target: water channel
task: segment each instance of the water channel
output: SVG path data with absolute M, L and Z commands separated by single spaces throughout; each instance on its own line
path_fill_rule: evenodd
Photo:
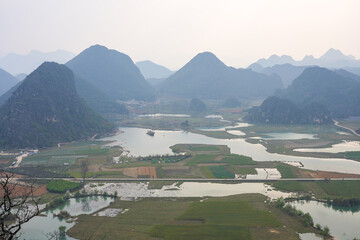
M 249 156 L 253 158 L 256 161 L 264 161 L 301 162 L 306 169 L 351 173 L 358 174 L 360 171 L 360 162 L 345 159 L 331 158 L 298 157 L 267 152 L 265 147 L 260 144 L 254 144 L 246 142 L 244 138 L 230 139 L 218 139 L 195 133 L 180 131 L 174 131 L 154 130 L 155 134 L 154 136 L 150 136 L 145 133 L 150 129 L 127 127 L 121 127 L 119 129 L 123 132 L 115 136 L 104 138 L 103 140 L 114 142 L 107 144 L 110 146 L 114 146 L 118 145 L 122 146 L 129 155 L 138 156 L 145 156 L 159 154 L 172 154 L 170 147 L 176 144 L 203 144 L 226 145 L 230 148 L 232 153 Z

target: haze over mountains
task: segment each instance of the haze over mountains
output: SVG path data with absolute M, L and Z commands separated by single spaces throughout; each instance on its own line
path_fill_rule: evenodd
M 8 72 L 14 76 L 18 75 L 23 73 L 28 74 L 30 73 L 43 63 L 43 62 L 48 61 L 56 62 L 61 64 L 66 62 L 76 55 L 72 53 L 67 51 L 62 50 L 58 50 L 54 52 L 41 52 L 36 50 L 32 50 L 31 52 L 25 55 L 16 54 L 12 53 L 0 58 L 0 67 Z
M 360 67 L 360 61 L 354 57 L 350 55 L 346 56 L 340 50 L 336 50 L 331 47 L 325 54 L 318 58 L 313 57 L 312 55 L 308 55 L 304 57 L 301 61 L 296 61 L 290 56 L 284 55 L 280 56 L 276 55 L 273 55 L 266 59 L 265 58 L 259 59 L 256 63 L 260 65 L 264 68 L 273 66 L 279 64 L 284 64 L 288 63 L 296 66 L 300 66 L 315 65 L 328 68 L 343 68 L 345 67 L 356 68 Z
M 332 71 L 325 68 L 317 67 L 308 67 L 286 89 L 278 90 L 275 94 L 276 97 L 270 97 L 265 100 L 260 107 L 255 107 L 251 109 L 247 118 L 250 121 L 258 123 L 285 124 L 320 124 L 329 123 L 330 118 L 345 118 L 351 116 L 360 116 L 360 82 L 359 77 L 344 70 L 340 70 Z
M 87 138 L 97 135 L 100 136 L 114 131 L 114 126 L 98 115 L 84 103 L 84 102 L 77 94 L 75 87 L 74 76 L 71 70 L 64 65 L 49 62 L 45 62 L 25 79 L 4 105 L 0 107 L 0 147 L 10 148 L 41 147 L 53 146 L 61 142 L 65 142 Z
M 94 45 L 85 50 L 65 64 L 73 70 L 74 74 L 84 79 L 100 90 L 114 100 L 127 100 L 134 99 L 138 100 L 151 101 L 155 99 L 155 91 L 151 85 L 147 82 L 129 56 L 114 50 L 110 50 L 104 46 Z
M 7 72 L 0 68 L 0 96 L 10 89 L 12 87 L 15 85 L 19 82 L 19 80 Z
M 173 74 L 174 72 L 163 66 L 155 63 L 149 60 L 145 60 L 147 61 L 140 61 L 136 62 L 136 66 L 138 67 L 145 79 L 154 78 L 166 78 Z
M 144 61 L 140 61 L 136 63 L 136 65 L 139 69 L 146 80 L 147 81 L 153 86 L 160 84 L 162 82 L 168 77 L 174 73 L 174 71 L 172 71 L 165 67 L 148 60 Z
M 270 76 L 255 72 L 249 69 L 237 69 L 227 66 L 222 62 L 213 54 L 209 52 L 204 52 L 197 55 L 183 67 L 164 81 L 158 87 L 164 96 L 173 96 L 185 98 L 192 98 L 197 97 L 203 99 L 226 99 L 230 97 L 239 98 L 255 98 L 269 96 L 277 89 L 282 87 L 281 79 L 277 76 Z

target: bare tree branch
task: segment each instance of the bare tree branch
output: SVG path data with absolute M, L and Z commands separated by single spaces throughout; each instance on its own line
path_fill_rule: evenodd
M 14 175 L 0 170 L 0 239 L 8 240 L 15 239 L 19 233 L 23 224 L 29 221 L 34 217 L 40 213 L 37 199 L 34 196 L 34 189 L 35 191 L 34 183 L 32 183 L 27 186 L 21 186 L 18 182 Z

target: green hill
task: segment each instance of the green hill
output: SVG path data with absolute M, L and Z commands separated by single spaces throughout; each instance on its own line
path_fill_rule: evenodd
M 60 65 L 56 63 L 45 62 L 25 79 L 8 100 L 0 109 L 0 148 L 15 148 L 42 147 L 53 146 L 60 142 L 65 142 L 89 138 L 95 135 L 101 136 L 114 131 L 114 126 L 92 111 L 78 95 L 75 88 L 74 77 L 72 71 L 64 65 Z
M 74 74 L 84 79 L 107 95 L 113 100 L 127 100 L 134 99 L 138 100 L 151 101 L 155 99 L 155 91 L 149 83 L 144 78 L 129 56 L 114 50 L 110 50 L 103 46 L 98 45 L 94 45 L 85 50 L 71 60 L 66 65 L 73 70 Z
M 325 68 L 315 67 L 311 67 L 304 70 L 302 74 L 294 80 L 292 84 L 286 89 L 277 92 L 275 96 L 292 101 L 296 105 L 300 107 L 304 107 L 312 102 L 316 102 L 321 104 L 328 108 L 331 113 L 336 117 L 356 116 L 360 115 L 360 83 L 352 78 L 340 75 Z
M 245 120 L 255 123 L 270 124 L 323 124 L 332 123 L 332 119 L 330 113 L 327 108 L 320 104 L 316 103 L 312 103 L 301 109 L 294 104 L 290 101 L 285 99 L 280 99 L 276 97 L 269 97 L 258 107 L 254 107 L 250 109 L 249 114 L 245 118 Z

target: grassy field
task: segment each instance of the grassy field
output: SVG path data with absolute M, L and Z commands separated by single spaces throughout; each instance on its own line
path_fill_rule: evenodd
M 220 151 L 219 147 L 212 145 L 192 145 L 191 147 L 190 145 L 188 149 L 191 151 L 197 152 L 201 151 L 199 152 L 206 151 Z
M 80 187 L 82 185 L 79 183 L 62 180 L 51 180 L 46 186 L 46 187 L 49 192 L 56 193 L 64 193 L 69 190 L 70 191 L 71 191 Z
M 345 152 L 344 155 L 345 158 L 356 160 L 360 160 L 360 151 L 353 151 L 351 152 Z
M 201 203 L 198 198 L 179 198 L 175 199 L 153 198 L 144 199 L 137 201 L 125 201 L 117 200 L 108 207 L 113 208 L 130 209 L 126 213 L 118 214 L 115 218 L 86 215 L 80 215 L 74 227 L 67 232 L 71 236 L 78 239 L 134 239 L 138 240 L 149 239 L 170 239 L 168 240 L 193 239 L 272 239 L 285 240 L 299 239 L 296 232 L 313 232 L 314 229 L 304 227 L 300 220 L 282 213 L 264 203 L 265 197 L 259 194 L 245 194 L 226 197 L 210 198 Z
M 288 165 L 283 164 L 276 166 L 276 167 L 281 174 L 282 178 L 295 178 L 294 170 L 295 171 L 296 171 L 295 169 Z
M 201 154 L 197 155 L 196 155 L 192 158 L 185 164 L 188 166 L 195 166 L 199 164 L 210 163 L 220 163 L 238 165 L 255 165 L 258 163 L 254 161 L 249 157 L 235 154 L 219 155 Z
M 89 158 L 92 163 L 98 162 L 99 163 L 105 163 L 114 156 L 118 156 L 122 152 L 117 148 L 102 148 L 102 145 L 106 142 L 100 141 L 89 141 L 87 142 L 71 143 L 63 145 L 60 147 L 55 147 L 49 148 L 42 150 L 37 154 L 32 155 L 23 159 L 22 165 L 54 165 L 75 164 L 78 159 L 85 158 Z
M 360 198 L 360 181 L 347 181 L 321 181 L 307 182 L 285 181 L 279 181 L 272 184 L 276 189 L 292 192 L 310 192 L 314 193 L 316 198 L 321 199 L 332 198 L 330 199 L 337 198 Z
M 228 178 L 232 179 L 236 176 L 234 174 L 226 170 L 225 166 L 209 166 L 210 170 L 213 176 L 218 179 L 228 179 Z
M 245 167 L 247 168 L 240 166 L 234 165 L 230 165 L 226 167 L 226 170 L 234 174 L 239 174 L 243 175 L 252 174 L 257 174 L 257 172 L 255 168 Z

